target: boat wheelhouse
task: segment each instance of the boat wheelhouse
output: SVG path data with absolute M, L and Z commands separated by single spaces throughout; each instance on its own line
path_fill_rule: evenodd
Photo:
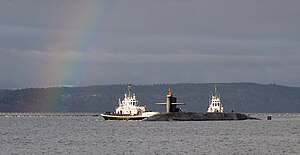
M 139 106 L 138 101 L 135 95 L 131 93 L 131 85 L 128 85 L 128 93 L 126 94 L 124 94 L 124 98 L 121 102 L 120 98 L 118 102 L 118 108 L 117 106 L 116 111 L 115 113 L 118 114 L 137 115 L 139 115 L 145 112 L 146 112 L 146 106 Z
M 215 84 L 215 89 L 214 94 L 213 92 L 210 100 L 210 104 L 208 108 L 207 112 L 218 112 L 223 113 L 223 106 L 221 102 L 220 94 L 217 89 L 217 87 Z

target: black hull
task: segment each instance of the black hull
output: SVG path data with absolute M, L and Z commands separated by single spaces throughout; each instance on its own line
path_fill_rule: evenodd
M 240 120 L 255 119 L 257 118 L 253 118 L 241 113 L 206 113 L 188 112 L 169 112 L 171 113 L 166 113 L 155 115 L 144 120 L 147 121 L 223 121 L 236 120 Z

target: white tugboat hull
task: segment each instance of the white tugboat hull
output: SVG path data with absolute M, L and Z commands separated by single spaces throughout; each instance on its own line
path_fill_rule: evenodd
M 144 112 L 146 113 L 142 113 L 141 115 L 134 115 L 118 114 L 109 114 L 111 113 L 105 114 L 101 114 L 102 117 L 106 120 L 142 120 L 149 117 L 159 114 L 158 112 Z

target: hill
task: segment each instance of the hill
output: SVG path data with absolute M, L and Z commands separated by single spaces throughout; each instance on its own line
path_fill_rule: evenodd
M 123 95 L 127 90 L 127 85 L 97 85 L 99 86 L 77 87 L 64 87 L 42 88 L 31 88 L 15 90 L 0 90 L 0 111 L 3 112 L 96 112 L 113 111 L 119 98 L 123 99 Z M 225 112 L 234 109 L 239 112 L 300 112 L 300 88 L 294 87 L 289 87 L 272 84 L 266 85 L 251 83 L 217 83 L 218 89 L 221 94 L 222 103 L 223 103 Z M 146 85 L 133 85 L 133 92 L 136 93 L 138 99 L 141 105 L 147 105 L 148 110 L 159 111 L 164 111 L 166 108 L 160 105 L 154 105 L 158 102 L 165 102 L 165 98 L 168 90 L 170 87 L 177 98 L 178 102 L 186 103 L 186 105 L 181 106 L 184 111 L 196 111 L 204 112 L 208 109 L 209 95 L 214 89 L 215 84 L 209 83 L 194 84 L 192 83 L 185 83 L 183 84 L 168 84 Z

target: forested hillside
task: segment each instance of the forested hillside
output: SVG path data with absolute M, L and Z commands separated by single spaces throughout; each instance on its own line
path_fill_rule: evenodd
M 36 88 L 32 88 L 16 90 L 0 90 L 0 111 L 3 112 L 95 112 L 114 111 L 117 104 L 118 98 L 123 99 L 123 95 L 127 90 L 127 85 L 98 85 L 100 86 L 77 87 Z M 218 89 L 221 94 L 221 98 L 225 111 L 232 109 L 239 112 L 300 112 L 300 88 L 282 86 L 273 84 L 266 85 L 251 83 L 219 83 L 217 85 Z M 165 102 L 165 99 L 168 89 L 171 88 L 178 101 L 187 104 L 180 107 L 186 111 L 193 111 L 206 112 L 208 105 L 210 93 L 214 90 L 214 84 L 207 83 L 209 84 L 169 84 L 147 85 L 133 85 L 133 91 L 136 95 L 141 105 L 147 105 L 148 110 L 157 111 L 164 111 L 165 107 L 161 105 L 154 105 L 158 102 Z

